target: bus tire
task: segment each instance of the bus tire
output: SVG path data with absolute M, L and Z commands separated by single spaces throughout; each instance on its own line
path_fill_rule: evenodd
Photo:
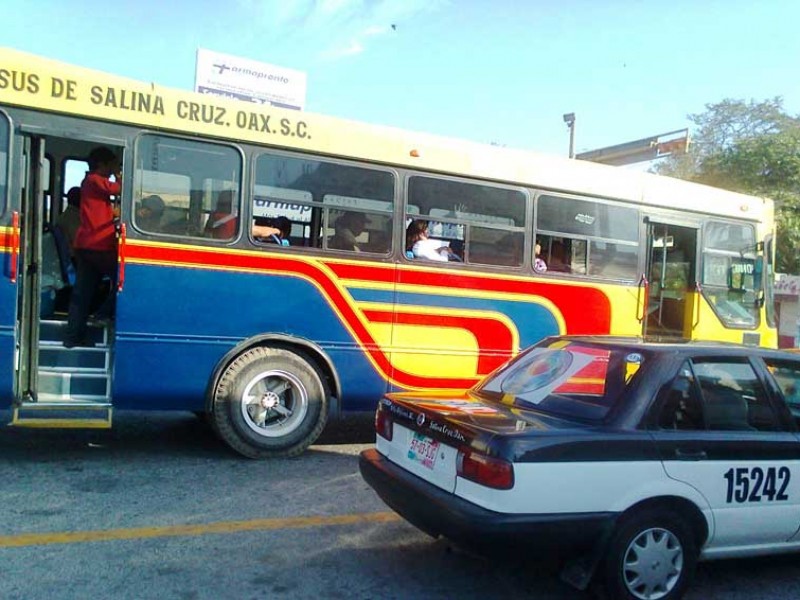
M 213 399 L 213 420 L 222 439 L 236 451 L 245 456 L 254 459 L 295 456 L 301 453 L 315 441 L 325 427 L 328 414 L 328 388 L 320 372 L 305 355 L 282 348 L 256 347 L 241 354 L 224 370 L 215 389 Z

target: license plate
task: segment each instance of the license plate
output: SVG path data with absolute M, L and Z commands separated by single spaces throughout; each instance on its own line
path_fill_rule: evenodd
M 434 468 L 440 444 L 439 442 L 419 433 L 415 432 L 409 444 L 408 457 L 411 460 L 419 463 L 426 468 L 433 470 Z

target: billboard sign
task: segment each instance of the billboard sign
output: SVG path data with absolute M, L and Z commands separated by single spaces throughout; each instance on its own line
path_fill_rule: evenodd
M 303 110 L 305 105 L 306 87 L 306 73 L 248 59 L 215 52 L 201 48 L 197 50 L 195 84 L 195 91 L 203 93 L 285 108 Z

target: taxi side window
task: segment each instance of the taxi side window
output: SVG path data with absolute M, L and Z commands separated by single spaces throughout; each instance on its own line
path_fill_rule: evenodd
M 800 363 L 789 361 L 785 361 L 770 359 L 764 359 L 767 367 L 781 391 L 787 404 L 792 408 L 800 408 Z
M 703 409 L 708 430 L 775 431 L 780 429 L 778 417 L 770 403 L 766 392 L 751 364 L 745 359 L 709 359 L 703 358 L 692 361 L 692 368 L 702 394 Z
M 661 390 L 661 405 L 658 415 L 657 424 L 660 429 L 683 430 L 704 430 L 703 416 L 701 402 L 690 365 L 687 360 L 681 367 L 675 379 Z

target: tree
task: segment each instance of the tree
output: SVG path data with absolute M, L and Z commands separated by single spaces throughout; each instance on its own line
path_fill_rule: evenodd
M 760 102 L 725 99 L 721 103 L 706 105 L 706 112 L 688 116 L 696 128 L 692 136 L 693 142 L 687 155 L 668 158 L 654 169 L 657 173 L 694 181 L 734 191 L 772 198 L 776 205 L 777 241 L 777 268 L 779 272 L 800 273 L 800 257 L 797 250 L 800 246 L 800 120 L 785 113 L 780 97 Z

